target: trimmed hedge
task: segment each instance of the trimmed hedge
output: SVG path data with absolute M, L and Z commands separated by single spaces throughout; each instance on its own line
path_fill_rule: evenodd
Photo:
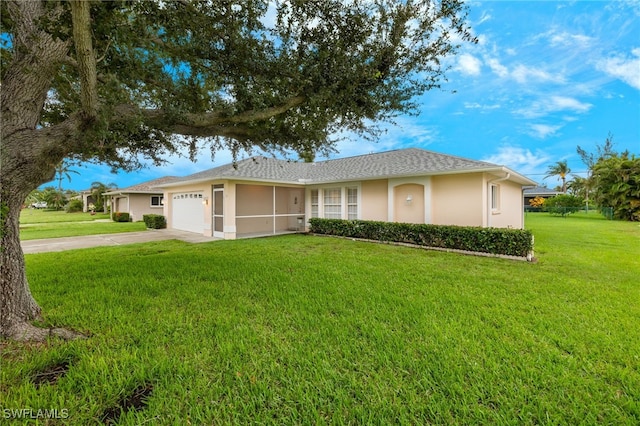
M 112 215 L 112 220 L 116 222 L 129 222 L 130 220 L 130 214 L 127 212 L 114 212 Z
M 163 215 L 153 214 L 147 214 L 143 216 L 143 220 L 147 228 L 154 229 L 162 229 L 166 228 L 166 219 Z
M 533 251 L 533 237 L 530 231 L 517 229 L 470 227 L 367 221 L 311 218 L 309 221 L 311 233 L 392 242 L 408 243 L 423 246 L 522 257 L 528 257 Z

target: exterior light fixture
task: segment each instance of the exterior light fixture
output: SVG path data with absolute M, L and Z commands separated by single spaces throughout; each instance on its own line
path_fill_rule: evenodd
M 409 204 L 411 203 L 413 198 L 412 199 L 412 194 L 408 194 L 407 198 L 406 199 L 406 203 Z

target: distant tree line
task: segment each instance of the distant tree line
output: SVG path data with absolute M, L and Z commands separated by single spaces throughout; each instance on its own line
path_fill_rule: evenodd
M 588 208 L 593 204 L 599 208 L 611 208 L 613 212 L 613 218 L 632 221 L 640 221 L 640 158 L 627 150 L 619 153 L 614 150 L 613 143 L 613 136 L 609 134 L 603 145 L 597 145 L 595 153 L 589 153 L 578 145 L 577 152 L 583 162 L 587 167 L 587 177 L 582 177 L 574 174 L 568 179 L 571 172 L 566 160 L 557 162 L 548 168 L 546 177 L 557 176 L 562 180 L 562 186 L 558 188 L 564 194 L 575 198 Z M 556 199 L 550 202 L 557 204 Z M 549 204 L 549 199 L 543 205 Z M 575 200 L 570 201 L 575 205 Z M 564 200 L 568 200 L 565 195 Z

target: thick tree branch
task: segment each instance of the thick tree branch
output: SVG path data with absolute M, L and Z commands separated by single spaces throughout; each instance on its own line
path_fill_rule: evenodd
M 82 108 L 87 120 L 92 120 L 96 118 L 99 105 L 97 86 L 97 81 L 96 60 L 93 49 L 91 27 L 90 2 L 86 0 L 74 0 L 70 2 L 72 16 L 74 41 L 80 79 Z
M 248 133 L 246 124 L 258 122 L 283 114 L 291 109 L 301 105 L 307 100 L 305 96 L 293 96 L 280 105 L 260 110 L 252 110 L 229 116 L 224 116 L 217 112 L 198 114 L 186 114 L 181 118 L 170 123 L 164 110 L 146 109 L 140 111 L 144 120 L 148 125 L 183 135 L 200 136 L 221 136 L 237 138 L 247 137 Z M 130 108 L 120 109 L 120 114 L 131 113 Z

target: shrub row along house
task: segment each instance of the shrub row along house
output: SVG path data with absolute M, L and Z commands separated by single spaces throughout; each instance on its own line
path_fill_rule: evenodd
M 134 220 L 140 220 L 143 214 L 163 212 L 167 219 L 168 227 L 228 239 L 307 230 L 307 219 L 311 217 L 505 228 L 523 228 L 524 222 L 522 203 L 524 187 L 535 185 L 534 181 L 503 166 L 413 148 L 309 163 L 293 162 L 259 156 L 214 168 L 182 178 L 169 177 L 112 192 L 112 211 L 129 211 Z M 145 205 L 146 210 L 136 207 Z

